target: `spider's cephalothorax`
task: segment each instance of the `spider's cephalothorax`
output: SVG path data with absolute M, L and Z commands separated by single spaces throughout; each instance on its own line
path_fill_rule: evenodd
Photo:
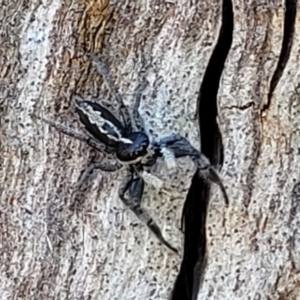
M 119 190 L 119 196 L 124 203 L 136 214 L 139 219 L 143 221 L 162 243 L 175 252 L 178 251 L 164 239 L 160 229 L 147 211 L 141 205 L 144 187 L 144 181 L 149 181 L 156 185 L 160 185 L 160 179 L 144 170 L 147 167 L 154 165 L 158 157 L 162 157 L 169 167 L 175 167 L 177 158 L 188 156 L 194 161 L 201 175 L 210 180 L 218 184 L 221 188 L 224 195 L 226 204 L 228 204 L 228 198 L 225 189 L 219 176 L 214 167 L 210 165 L 209 160 L 190 144 L 187 139 L 177 134 L 172 134 L 156 141 L 147 134 L 143 124 L 143 120 L 138 111 L 142 90 L 146 87 L 143 83 L 138 89 L 132 115 L 130 114 L 121 97 L 107 68 L 103 62 L 92 55 L 93 60 L 96 64 L 98 70 L 106 80 L 116 100 L 121 121 L 111 112 L 100 104 L 76 98 L 75 103 L 76 109 L 82 123 L 91 136 L 81 134 L 67 127 L 49 120 L 43 119 L 44 121 L 58 130 L 70 136 L 85 142 L 97 150 L 115 154 L 118 161 L 114 164 L 102 161 L 94 164 L 85 172 L 89 174 L 93 169 L 98 168 L 104 171 L 114 172 L 123 166 L 127 166 L 128 172 L 121 184 Z
M 148 152 L 149 144 L 150 144 L 148 136 L 142 132 L 133 132 L 128 135 L 128 138 L 132 140 L 132 144 L 122 143 L 122 142 L 118 144 L 116 153 L 117 157 L 121 162 L 130 164 L 135 163 L 140 161 L 145 157 L 147 156 Z

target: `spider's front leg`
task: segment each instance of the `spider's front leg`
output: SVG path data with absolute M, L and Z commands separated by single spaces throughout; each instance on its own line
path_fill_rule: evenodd
M 170 135 L 165 137 L 160 140 L 155 146 L 159 150 L 165 161 L 168 167 L 168 168 L 172 168 L 176 167 L 176 158 L 178 158 L 188 156 L 193 158 L 196 157 L 196 158 L 200 157 L 200 152 L 191 145 L 187 139 L 177 134 L 172 134 Z
M 185 138 L 177 134 L 172 134 L 170 135 L 165 137 L 160 140 L 158 144 L 161 149 L 166 149 L 172 151 L 174 154 L 175 158 L 186 157 L 184 156 L 195 157 L 200 157 L 200 152 L 191 145 L 189 141 Z
M 144 180 L 140 177 L 134 178 L 131 171 L 125 178 L 121 184 L 119 190 L 119 196 L 126 206 L 128 206 L 142 222 L 144 222 L 155 235 L 159 241 L 173 251 L 173 252 L 178 253 L 178 250 L 169 244 L 164 238 L 159 227 L 155 222 L 150 215 L 147 210 L 141 207 L 141 203 L 144 189 Z M 126 192 L 128 192 L 128 198 L 125 197 Z
M 194 161 L 199 171 L 199 174 L 205 178 L 207 178 L 213 182 L 219 185 L 224 196 L 225 203 L 228 207 L 229 202 L 227 193 L 220 177 L 217 171 L 210 163 L 207 157 L 205 156 L 199 151 L 192 146 L 187 139 L 177 134 L 173 134 L 164 138 L 159 141 L 158 146 L 161 150 L 161 152 L 166 161 L 170 160 L 166 154 L 173 156 L 173 161 L 177 158 L 188 156 Z
M 220 187 L 224 197 L 224 200 L 227 207 L 229 204 L 229 199 L 226 190 L 220 177 L 217 171 L 214 166 L 211 165 L 207 157 L 205 157 L 202 153 L 199 159 L 195 158 L 193 159 L 198 166 L 199 174 L 205 178 L 209 179 Z

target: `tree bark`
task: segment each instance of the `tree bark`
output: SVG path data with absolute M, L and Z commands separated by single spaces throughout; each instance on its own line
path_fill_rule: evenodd
M 218 299 L 300 299 L 299 204 L 300 197 L 299 172 L 299 77 L 300 19 L 295 0 L 261 2 L 253 1 L 116 1 L 100 0 L 80 1 L 2 1 L 0 8 L 0 66 L 0 129 L 0 192 L 0 299 L 173 299 Z M 90 53 L 102 54 L 126 105 L 132 109 L 135 92 L 140 82 L 149 81 L 139 109 L 152 136 L 159 137 L 178 132 L 206 154 L 214 164 L 223 164 L 221 173 L 230 201 L 228 209 L 224 204 L 222 193 L 217 185 L 209 183 L 195 175 L 195 168 L 189 159 L 179 159 L 176 171 L 168 170 L 161 161 L 150 170 L 164 181 L 164 191 L 146 186 L 143 202 L 162 229 L 165 238 L 181 252 L 179 256 L 165 248 L 118 198 L 118 187 L 125 174 L 125 168 L 115 173 L 107 173 L 97 170 L 82 184 L 80 178 L 91 162 L 107 158 L 106 154 L 97 152 L 86 145 L 54 130 L 33 116 L 33 113 L 85 132 L 76 114 L 73 99 L 74 95 L 106 105 L 118 115 L 116 103 L 106 83 L 93 65 Z M 185 202 L 185 233 L 180 232 L 181 213 Z

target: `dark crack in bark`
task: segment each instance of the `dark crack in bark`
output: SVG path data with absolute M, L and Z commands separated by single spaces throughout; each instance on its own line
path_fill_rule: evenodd
M 184 253 L 180 271 L 173 290 L 172 300 L 196 300 L 203 278 L 206 262 L 206 224 L 207 208 L 209 203 L 210 185 L 201 178 L 196 173 L 193 178 L 191 186 L 185 202 L 183 213 L 185 234 L 184 241 Z M 218 41 L 208 64 L 201 86 L 198 101 L 198 111 L 202 151 L 210 160 L 212 164 L 223 164 L 223 150 L 222 141 L 218 125 L 216 121 L 217 113 L 217 96 L 219 88 L 220 80 L 226 59 L 228 55 L 232 42 L 233 26 L 233 10 L 231 0 L 223 0 L 222 11 L 222 24 Z
M 295 25 L 297 10 L 297 0 L 285 0 L 285 7 L 284 30 L 282 43 L 281 50 L 277 66 L 271 80 L 270 86 L 270 90 L 268 96 L 268 102 L 264 105 L 263 110 L 268 109 L 270 105 L 272 96 L 275 89 L 281 77 L 289 59 L 292 46 L 294 33 Z

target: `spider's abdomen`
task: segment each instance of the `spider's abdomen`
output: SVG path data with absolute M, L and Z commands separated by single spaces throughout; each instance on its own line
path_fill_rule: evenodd
M 133 132 L 127 136 L 132 142 L 132 144 L 131 144 L 120 142 L 117 147 L 117 158 L 122 162 L 129 163 L 133 163 L 147 154 L 147 150 L 149 145 L 149 139 L 145 133 L 141 132 Z
M 101 142 L 107 145 L 112 147 L 116 147 L 119 142 L 130 143 L 132 142 L 129 139 L 125 138 L 126 132 L 125 128 L 121 123 L 109 110 L 102 106 L 96 103 L 88 101 L 82 101 L 75 99 L 77 113 L 79 114 L 80 120 L 85 126 L 86 130 L 93 136 Z

